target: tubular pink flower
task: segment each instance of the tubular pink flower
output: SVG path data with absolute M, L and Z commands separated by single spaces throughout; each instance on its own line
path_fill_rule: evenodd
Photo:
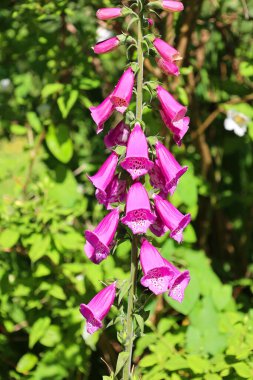
M 157 92 L 158 98 L 161 104 L 161 106 L 165 114 L 166 118 L 168 118 L 172 123 L 172 124 L 182 119 L 185 115 L 188 109 L 176 101 L 172 95 L 161 86 L 157 86 Z
M 154 24 L 154 20 L 150 18 L 147 19 L 147 20 L 149 27 L 152 27 Z
M 148 287 L 153 293 L 157 295 L 166 292 L 169 288 L 171 276 L 173 273 L 169 266 L 165 264 L 162 257 L 156 248 L 145 239 L 143 240 L 140 252 L 140 259 L 141 265 L 144 275 L 141 279 L 141 283 L 144 287 Z
M 172 195 L 175 191 L 179 180 L 182 175 L 186 172 L 188 168 L 187 166 L 181 167 L 174 157 L 165 147 L 161 142 L 157 142 L 156 145 L 156 154 L 159 164 L 160 169 L 163 174 L 165 181 L 165 190 L 168 195 L 168 192 Z
M 113 209 L 112 208 L 111 204 L 115 203 L 122 202 L 125 200 L 126 194 L 126 181 L 124 180 L 120 180 L 117 175 L 115 175 L 112 180 L 104 191 L 96 190 L 96 197 L 100 204 L 104 204 L 107 209 L 108 210 Z
M 139 123 L 136 123 L 134 128 L 131 133 L 129 138 L 127 147 L 126 158 L 121 162 L 121 166 L 127 171 L 129 172 L 133 180 L 134 180 L 141 176 L 146 174 L 154 166 L 153 162 L 149 160 L 148 153 L 148 146 L 146 138 L 144 133 Z
M 160 110 L 160 114 L 165 125 L 173 134 L 174 141 L 175 141 L 178 146 L 181 146 L 183 137 L 187 132 L 189 128 L 190 117 L 184 117 L 180 120 L 174 123 L 172 123 L 168 117 L 167 117 L 164 109 L 163 108 Z
M 98 264 L 105 259 L 106 259 L 109 254 L 111 247 L 113 243 L 113 239 L 117 229 L 119 221 L 119 209 L 115 209 L 103 218 L 102 220 L 94 230 L 94 231 L 85 231 L 86 243 L 84 249 L 87 256 L 90 260 L 96 264 Z
M 114 302 L 116 294 L 116 282 L 108 286 L 103 289 L 87 304 L 80 304 L 80 311 L 83 316 L 86 320 L 86 327 L 88 334 L 92 334 L 100 328 L 102 327 L 102 321 L 106 316 L 108 314 L 111 307 Z
M 155 220 L 155 216 L 152 214 L 150 204 L 149 198 L 146 190 L 141 183 L 137 182 L 131 186 L 127 195 L 126 208 L 126 216 L 121 219 L 122 223 L 125 224 L 132 230 L 133 234 L 141 234 L 145 233 L 149 227 Z
M 129 126 L 124 123 L 124 121 L 119 122 L 116 127 L 110 130 L 108 134 L 104 137 L 104 142 L 107 148 L 110 149 L 114 147 L 119 145 L 122 146 L 126 146 L 130 134 L 130 130 Z
M 154 196 L 155 207 L 156 211 L 165 225 L 169 228 L 170 232 L 170 237 L 177 241 L 179 243 L 181 243 L 183 239 L 183 231 L 190 222 L 191 220 L 191 214 L 184 215 L 178 210 L 169 202 L 158 195 Z
M 156 60 L 157 64 L 164 73 L 168 75 L 179 76 L 180 74 L 179 68 L 172 62 L 171 61 L 167 61 L 162 58 L 157 58 Z
M 132 96 L 134 84 L 134 73 L 131 67 L 129 67 L 123 74 L 117 84 L 113 92 L 110 97 L 112 102 L 114 105 L 115 109 L 119 112 L 123 114 L 129 106 Z
M 92 176 L 88 176 L 88 178 L 93 184 L 96 188 L 106 196 L 106 189 L 109 184 L 112 180 L 114 176 L 118 161 L 118 157 L 116 153 L 114 152 L 113 151 L 100 168 L 96 174 Z
M 168 286 L 169 291 L 168 295 L 175 300 L 181 303 L 183 301 L 184 297 L 184 293 L 190 281 L 190 275 L 189 271 L 185 271 L 181 272 L 174 266 L 168 261 L 165 259 L 163 259 L 165 265 L 170 269 L 173 274 L 171 277 L 169 287 Z
M 120 42 L 118 38 L 117 37 L 113 37 L 100 42 L 99 42 L 95 45 L 93 49 L 96 54 L 102 54 L 113 51 L 115 49 L 119 46 Z
M 102 103 L 97 106 L 94 106 L 90 107 L 91 115 L 93 119 L 97 126 L 96 134 L 97 133 L 98 134 L 102 131 L 104 127 L 104 123 L 108 120 L 114 111 L 114 106 L 111 100 L 109 95 Z
M 166 180 L 160 167 L 160 164 L 158 160 L 156 158 L 153 168 L 152 168 L 149 173 L 151 186 L 152 185 L 155 189 L 159 189 L 165 196 L 169 193 L 166 193 Z
M 165 225 L 160 217 L 160 216 L 155 213 L 156 217 L 156 219 L 154 223 L 150 226 L 150 231 L 155 235 L 158 237 L 160 237 L 162 236 L 169 230 L 167 226 L 165 226 Z
M 163 0 L 162 3 L 163 8 L 166 10 L 173 12 L 179 12 L 183 10 L 184 10 L 184 6 L 182 2 L 174 0 L 174 1 Z
M 98 10 L 96 14 L 97 18 L 101 20 L 105 20 L 114 19 L 119 17 L 122 16 L 122 8 L 118 8 L 114 7 L 116 8 L 102 8 Z
M 173 47 L 161 39 L 159 38 L 155 38 L 153 42 L 153 44 L 155 48 L 162 58 L 167 61 L 173 62 L 179 60 L 183 59 L 182 58 L 179 52 Z

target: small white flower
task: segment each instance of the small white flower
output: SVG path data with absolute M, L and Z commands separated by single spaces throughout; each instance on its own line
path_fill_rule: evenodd
M 99 42 L 107 39 L 113 36 L 113 33 L 109 30 L 105 28 L 101 27 L 98 27 L 96 31 L 97 38 L 97 42 Z
M 247 125 L 250 121 L 250 119 L 245 115 L 234 110 L 228 110 L 227 113 L 227 117 L 224 122 L 224 128 L 229 131 L 233 131 L 236 135 L 240 137 L 244 136 L 247 131 Z
M 8 78 L 3 78 L 5 79 L 0 80 L 0 88 L 1 88 L 3 92 L 10 92 L 10 91 L 12 88 L 12 83 L 10 79 Z

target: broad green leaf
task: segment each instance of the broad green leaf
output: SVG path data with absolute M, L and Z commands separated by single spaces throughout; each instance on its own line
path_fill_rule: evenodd
M 33 348 L 36 343 L 42 338 L 50 325 L 51 321 L 49 317 L 43 317 L 45 318 L 41 318 L 36 321 L 31 328 L 29 338 L 29 348 Z
M 32 262 L 35 262 L 45 255 L 49 253 L 48 252 L 50 248 L 51 239 L 49 235 L 44 235 L 46 236 L 40 235 L 39 234 L 31 247 L 29 251 L 29 256 Z
M 63 88 L 64 87 L 63 84 L 59 83 L 51 83 L 53 84 L 48 84 L 42 89 L 41 94 L 42 98 L 46 98 L 51 95 L 56 93 L 61 92 L 61 91 Z
M 199 374 L 205 373 L 208 369 L 210 365 L 208 360 L 204 359 L 199 356 L 195 355 L 190 355 L 187 357 L 187 361 L 189 366 L 192 370 L 194 373 Z
M 66 119 L 70 111 L 74 105 L 78 98 L 79 93 L 78 92 L 77 90 L 72 90 L 70 93 L 63 96 L 61 96 L 57 99 L 57 103 L 63 118 Z
M 140 361 L 139 366 L 143 368 L 150 367 L 156 364 L 157 364 L 157 356 L 155 354 L 151 354 L 146 356 Z
M 252 379 L 253 377 L 253 369 L 250 368 L 247 364 L 243 362 L 238 362 L 240 363 L 233 364 L 232 366 L 235 370 L 238 375 L 243 378 L 250 379 Z
M 42 130 L 42 125 L 40 121 L 40 120 L 35 112 L 27 112 L 26 116 L 27 118 L 27 120 L 31 127 L 38 133 Z
M 59 326 L 55 325 L 50 325 L 52 326 L 49 326 L 45 333 L 40 340 L 40 343 L 47 347 L 53 347 L 57 345 L 61 340 L 61 335 L 60 331 L 61 331 Z
M 16 367 L 16 371 L 25 375 L 27 375 L 31 369 L 32 370 L 34 368 L 38 361 L 38 357 L 31 353 L 26 353 L 28 354 L 23 355 L 18 362 Z
M 222 377 L 216 374 L 206 374 L 204 379 L 207 380 L 221 380 L 222 378 Z
M 119 352 L 116 368 L 115 375 L 119 374 L 120 370 L 121 371 L 129 357 L 129 353 L 127 352 L 121 352 L 120 354 Z
M 12 247 L 16 244 L 19 239 L 20 235 L 19 232 L 13 229 L 4 229 L 0 234 L 0 247 L 1 245 L 4 249 L 8 249 Z
M 63 163 L 65 163 L 69 162 L 72 157 L 73 153 L 73 147 L 72 140 L 70 139 L 68 127 L 62 124 L 56 127 L 52 125 L 50 126 L 48 131 L 46 135 L 46 142 L 48 147 L 51 152 L 57 159 Z
M 166 363 L 165 367 L 170 371 L 176 371 L 176 370 L 188 368 L 188 364 L 187 360 L 182 357 L 178 355 L 178 356 L 175 355 L 174 357 L 166 361 Z
M 218 310 L 222 310 L 226 308 L 226 307 L 232 299 L 232 287 L 228 285 L 223 285 L 221 286 L 213 286 L 212 292 L 212 296 L 213 302 L 216 307 Z
M 59 285 L 55 284 L 53 284 L 49 292 L 49 294 L 55 298 L 59 299 L 60 300 L 65 300 L 66 298 L 66 296 L 63 290 Z

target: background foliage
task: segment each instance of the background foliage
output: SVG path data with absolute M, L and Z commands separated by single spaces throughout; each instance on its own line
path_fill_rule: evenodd
M 0 237 L 0 379 L 60 379 L 101 379 L 107 368 L 101 357 L 113 368 L 121 348 L 117 341 L 118 327 L 112 326 L 90 338 L 83 333 L 83 322 L 78 310 L 79 304 L 88 301 L 102 286 L 101 281 L 116 278 L 123 280 L 128 276 L 130 245 L 122 243 L 114 254 L 98 267 L 87 261 L 83 252 L 83 229 L 96 224 L 105 211 L 94 199 L 94 191 L 84 174 L 95 172 L 106 157 L 102 137 L 97 137 L 87 108 L 92 104 L 99 103 L 117 80 L 125 65 L 124 48 L 102 57 L 95 57 L 90 48 L 99 36 L 107 37 L 103 28 L 121 30 L 119 21 L 98 25 L 95 15 L 97 7 L 117 4 L 109 1 L 82 0 L 34 1 L 1 0 L 0 20 L 1 61 L 0 74 L 0 104 L 1 120 L 0 143 L 0 202 L 1 214 Z M 163 254 L 177 264 L 189 268 L 192 279 L 182 306 L 166 297 L 151 298 L 146 308 L 150 315 L 145 327 L 145 335 L 140 334 L 135 353 L 138 377 L 147 380 L 187 379 L 210 380 L 253 379 L 252 351 L 253 347 L 252 274 L 253 174 L 253 122 L 249 121 L 247 134 L 241 138 L 223 128 L 227 109 L 238 110 L 253 120 L 252 100 L 253 52 L 250 47 L 253 11 L 253 1 L 229 0 L 185 0 L 186 11 L 174 19 L 163 14 L 157 30 L 167 41 L 175 44 L 184 55 L 182 74 L 177 82 L 163 76 L 152 61 L 145 61 L 146 73 L 151 78 L 156 76 L 171 88 L 181 101 L 190 107 L 191 131 L 180 150 L 170 141 L 167 130 L 161 129 L 166 142 L 181 161 L 185 161 L 190 167 L 173 198 L 173 203 L 193 215 L 193 224 L 186 230 L 184 247 L 177 246 L 167 236 L 156 241 Z M 162 127 L 158 113 L 145 110 L 145 120 L 151 134 L 155 135 Z M 111 317 L 118 315 L 116 306 L 111 313 Z

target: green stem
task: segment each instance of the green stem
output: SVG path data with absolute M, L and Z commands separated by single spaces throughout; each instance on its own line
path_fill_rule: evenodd
M 134 336 L 134 320 L 133 316 L 134 310 L 134 304 L 136 296 L 137 281 L 138 265 L 138 237 L 134 236 L 132 241 L 131 262 L 131 279 L 130 277 L 131 285 L 128 300 L 127 321 L 126 325 L 127 333 L 127 338 L 125 348 L 125 350 L 129 355 L 123 369 L 123 380 L 129 380 L 131 376 L 132 357 Z M 136 108 L 136 119 L 141 122 L 142 118 L 143 94 L 142 92 L 143 80 L 143 61 L 144 61 L 142 45 L 143 36 L 142 31 L 142 15 L 140 12 L 138 23 L 138 64 L 137 85 Z
M 131 261 L 131 276 L 130 280 L 131 282 L 131 286 L 129 292 L 128 300 L 127 321 L 126 330 L 127 328 L 127 338 L 125 348 L 125 350 L 129 355 L 123 369 L 123 380 L 128 380 L 130 379 L 132 360 L 133 343 L 134 337 L 134 322 L 133 317 L 134 307 L 134 303 L 136 291 L 136 287 L 138 267 L 138 239 L 135 235 L 132 242 Z

